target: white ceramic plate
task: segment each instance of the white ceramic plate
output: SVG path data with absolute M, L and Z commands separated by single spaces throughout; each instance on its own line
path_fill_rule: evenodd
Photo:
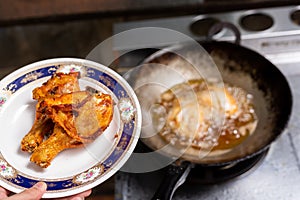
M 100 64 L 88 60 L 72 58 L 57 58 L 43 61 L 31 64 L 17 70 L 0 81 L 0 125 L 1 129 L 0 150 L 0 185 L 9 190 L 16 193 L 30 187 L 39 181 L 43 181 L 47 183 L 48 189 L 43 198 L 55 198 L 73 195 L 94 187 L 100 184 L 106 180 L 119 170 L 129 157 L 133 150 L 139 138 L 141 123 L 141 115 L 138 101 L 133 91 L 129 85 L 122 77 L 112 70 Z M 50 78 L 55 71 L 61 71 L 67 73 L 71 71 L 80 71 L 81 76 L 79 80 L 81 90 L 84 90 L 87 85 L 95 89 L 112 95 L 115 103 L 114 110 L 114 116 L 108 128 L 92 143 L 83 148 L 69 149 L 62 152 L 54 159 L 48 168 L 43 169 L 29 161 L 30 153 L 20 151 L 20 143 L 25 134 L 29 131 L 34 121 L 35 109 L 36 101 L 32 99 L 32 90 Z

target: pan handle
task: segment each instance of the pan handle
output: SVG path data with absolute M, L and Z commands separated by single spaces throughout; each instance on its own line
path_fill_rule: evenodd
M 193 165 L 193 164 L 187 161 L 176 161 L 176 162 L 168 166 L 164 176 L 163 180 L 151 200 L 171 200 L 174 193 L 178 187 L 184 183 Z
M 221 31 L 222 29 L 227 28 L 229 29 L 234 33 L 235 37 L 235 41 L 234 43 L 238 45 L 240 44 L 241 38 L 241 34 L 237 27 L 233 24 L 226 22 L 220 22 L 218 23 L 217 23 L 210 28 L 208 32 L 208 37 L 207 35 L 209 41 L 213 40 L 213 36 L 217 33 Z

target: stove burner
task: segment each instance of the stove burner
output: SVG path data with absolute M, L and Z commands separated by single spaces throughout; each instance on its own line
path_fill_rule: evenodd
M 273 26 L 274 22 L 271 16 L 261 13 L 255 13 L 253 14 L 247 15 L 242 17 L 240 20 L 240 24 L 245 30 L 252 31 L 263 31 L 268 29 Z
M 221 21 L 215 18 L 210 17 L 208 18 L 203 18 L 195 21 L 190 25 L 190 29 L 192 32 L 194 34 L 198 36 L 207 36 L 208 34 L 209 29 L 214 25 L 220 22 Z
M 243 176 L 253 171 L 261 164 L 268 152 L 268 150 L 267 150 L 263 152 L 250 158 L 240 162 L 223 166 L 210 166 L 208 167 L 197 165 L 191 171 L 187 179 L 187 184 L 214 184 L 231 180 L 237 177 L 243 175 Z
M 300 25 L 300 10 L 295 10 L 297 11 L 293 11 L 290 16 L 291 20 L 297 25 Z

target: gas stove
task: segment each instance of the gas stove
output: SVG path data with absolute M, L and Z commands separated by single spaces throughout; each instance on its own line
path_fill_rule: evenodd
M 246 200 L 258 199 L 262 200 L 277 199 L 283 199 L 294 200 L 299 199 L 300 193 L 299 187 L 300 183 L 300 144 L 300 136 L 299 132 L 300 128 L 300 51 L 300 7 L 294 6 L 282 7 L 237 11 L 233 12 L 198 15 L 130 22 L 116 24 L 114 27 L 114 32 L 119 33 L 130 29 L 142 27 L 159 27 L 171 29 L 185 34 L 197 40 L 202 40 L 206 39 L 208 29 L 215 23 L 222 21 L 230 22 L 236 26 L 241 32 L 241 45 L 245 46 L 258 52 L 263 55 L 279 68 L 286 77 L 291 87 L 293 96 L 293 108 L 291 118 L 285 131 L 278 140 L 272 144 L 269 150 L 255 159 L 250 163 L 243 165 L 239 170 L 229 174 L 220 181 L 200 182 L 192 177 L 201 176 L 201 170 L 207 169 L 194 168 L 188 177 L 186 183 L 181 186 L 174 195 L 172 199 L 188 200 L 197 199 L 202 199 L 213 200 L 217 199 L 224 200 L 241 199 Z M 120 171 L 116 176 L 116 199 L 120 200 L 141 199 L 151 199 L 161 180 L 163 170 L 159 170 L 147 173 L 127 173 Z M 143 59 L 154 51 L 140 47 L 140 50 L 133 51 L 123 56 L 120 60 L 118 71 L 122 73 L 126 72 L 130 67 L 138 65 Z M 214 39 L 219 40 L 231 41 L 235 39 L 233 35 L 229 30 L 223 30 L 216 34 Z M 132 47 L 125 41 L 114 42 L 114 49 L 118 51 L 129 51 Z M 160 43 L 153 41 L 150 46 L 157 47 L 172 45 L 181 41 L 170 39 Z M 219 171 L 211 173 L 214 175 L 219 173 Z M 135 49 L 139 48 L 137 43 Z

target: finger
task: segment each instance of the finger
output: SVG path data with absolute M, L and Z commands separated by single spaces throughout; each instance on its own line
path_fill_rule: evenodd
M 92 190 L 88 190 L 86 191 L 73 196 L 62 198 L 58 200 L 82 200 L 86 197 L 87 197 L 91 194 Z
M 18 194 L 16 194 L 8 198 L 8 200 L 37 200 L 41 199 L 46 190 L 47 186 L 45 183 L 41 182 L 39 182 L 32 187 Z
M 0 199 L 2 199 L 8 197 L 8 193 L 10 193 L 8 191 L 1 187 L 0 188 Z
M 90 196 L 90 195 L 92 192 L 92 190 L 87 190 L 89 191 L 86 191 L 77 195 L 74 196 L 77 197 L 81 197 L 83 199 L 86 197 Z M 75 198 L 75 200 L 76 200 L 76 199 Z

